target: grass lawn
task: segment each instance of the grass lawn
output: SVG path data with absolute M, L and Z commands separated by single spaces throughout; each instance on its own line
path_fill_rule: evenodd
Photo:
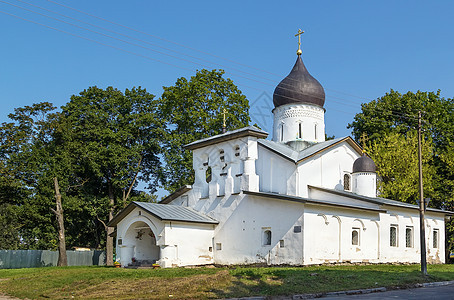
M 65 299 L 78 298 L 101 299 L 161 299 L 166 298 L 179 299 L 239 297 L 263 295 L 273 296 L 324 292 L 362 288 L 407 286 L 412 284 L 424 282 L 454 280 L 454 265 L 428 265 L 429 276 L 425 278 L 420 273 L 419 265 L 367 265 L 365 266 L 324 266 L 302 267 L 265 267 L 261 268 L 247 267 L 221 268 L 186 268 L 164 269 L 118 269 L 106 267 L 56 267 L 6 270 L 0 270 L 0 291 L 19 298 L 40 299 Z

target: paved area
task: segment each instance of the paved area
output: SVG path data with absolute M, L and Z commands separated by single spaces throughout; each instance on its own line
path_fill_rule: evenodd
M 454 283 L 452 282 L 445 285 L 433 286 L 429 286 L 417 288 L 401 290 L 394 290 L 390 291 L 373 293 L 369 294 L 349 295 L 334 296 L 324 297 L 321 299 L 343 300 L 350 299 L 348 300 L 361 299 L 416 299 L 420 300 L 423 299 L 454 300 Z

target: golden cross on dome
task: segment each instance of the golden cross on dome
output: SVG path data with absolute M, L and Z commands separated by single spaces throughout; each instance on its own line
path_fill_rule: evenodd
M 369 139 L 366 133 L 364 131 L 359 139 L 359 140 L 362 145 L 363 150 L 362 148 L 363 153 L 367 152 L 365 151 L 366 143 Z
M 298 46 L 297 55 L 301 55 L 302 54 L 301 45 L 301 35 L 305 32 L 300 29 L 298 29 L 298 33 L 294 35 L 296 36 L 294 37 L 298 36 Z

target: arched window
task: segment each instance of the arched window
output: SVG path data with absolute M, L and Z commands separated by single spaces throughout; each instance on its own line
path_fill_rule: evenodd
M 359 245 L 359 228 L 353 228 L 352 233 L 352 245 Z
M 348 174 L 344 174 L 344 190 L 349 191 L 351 190 L 350 181 L 350 175 Z
M 263 234 L 263 245 L 271 245 L 271 238 L 272 234 L 270 230 L 265 230 Z

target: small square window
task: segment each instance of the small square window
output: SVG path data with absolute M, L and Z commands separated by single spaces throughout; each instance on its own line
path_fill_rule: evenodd
M 213 251 L 213 247 L 209 247 L 209 252 L 212 252 Z
M 222 250 L 222 244 L 220 243 L 216 243 L 216 250 Z
M 302 227 L 300 226 L 294 226 L 294 233 L 300 233 L 302 231 Z
M 284 248 L 285 244 L 284 246 L 284 240 L 280 240 L 279 242 L 280 248 Z
M 117 243 L 118 245 L 122 245 L 122 239 L 118 239 Z

